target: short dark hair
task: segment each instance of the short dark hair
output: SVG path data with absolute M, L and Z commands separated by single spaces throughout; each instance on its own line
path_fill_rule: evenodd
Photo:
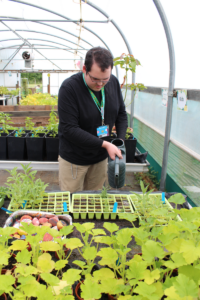
M 91 49 L 86 53 L 85 61 L 86 73 L 91 71 L 91 68 L 94 62 L 100 67 L 102 72 L 103 72 L 111 66 L 111 70 L 113 67 L 113 57 L 109 50 L 106 49 L 101 47 L 95 47 Z

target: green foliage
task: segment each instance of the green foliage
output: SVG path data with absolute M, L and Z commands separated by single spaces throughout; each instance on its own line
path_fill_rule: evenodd
M 31 121 L 33 119 L 29 117 L 26 117 L 25 120 L 25 126 L 26 130 L 30 130 L 30 132 L 33 128 L 35 124 L 35 123 Z
M 44 193 L 45 195 L 45 190 L 48 185 L 41 181 L 41 179 L 35 179 L 35 174 L 36 176 L 37 171 L 31 171 L 32 167 L 30 167 L 30 163 L 26 165 L 21 164 L 22 168 L 23 168 L 23 172 L 17 172 L 17 167 L 13 168 L 11 171 L 7 170 L 11 176 L 7 178 L 7 182 L 6 184 L 8 187 L 8 191 L 7 196 L 13 200 L 13 204 L 12 208 L 15 209 L 19 209 L 24 204 L 24 200 L 28 200 L 27 208 L 32 207 L 30 208 L 34 208 L 36 204 L 40 203 L 43 199 Z
M 36 93 L 32 95 L 28 95 L 25 97 L 20 101 L 20 105 L 54 105 L 54 106 L 58 104 L 58 97 L 56 96 L 51 96 L 50 94 L 40 93 Z
M 36 72 L 32 73 L 31 72 L 29 73 L 21 73 L 21 78 L 27 78 L 29 82 L 29 83 L 40 84 L 42 83 L 42 73 L 34 73 Z
M 0 203 L 2 199 L 3 201 L 5 199 L 7 194 L 8 194 L 8 188 L 6 187 L 0 186 Z
M 51 110 L 50 117 L 48 121 L 47 130 L 47 131 L 50 135 L 51 136 L 55 138 L 58 133 L 58 117 L 56 112 L 55 111 L 54 106 Z
M 0 136 L 2 132 L 3 133 L 4 133 L 8 134 L 9 132 L 8 130 L 10 129 L 10 125 L 14 123 L 11 120 L 10 114 L 7 114 L 3 112 L 0 112 Z

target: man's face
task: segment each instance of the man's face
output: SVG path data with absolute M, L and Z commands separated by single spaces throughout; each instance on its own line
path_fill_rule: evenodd
M 111 66 L 103 72 L 102 72 L 100 67 L 95 63 L 93 63 L 90 72 L 86 73 L 86 69 L 84 64 L 83 68 L 83 72 L 85 77 L 85 80 L 87 84 L 89 87 L 90 88 L 95 91 L 100 91 L 104 85 L 105 86 L 107 84 L 110 78 L 112 69 L 111 70 Z

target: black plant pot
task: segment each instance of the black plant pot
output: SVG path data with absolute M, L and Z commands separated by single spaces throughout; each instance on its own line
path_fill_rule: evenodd
M 44 138 L 45 134 L 39 134 L 39 137 L 31 137 L 32 133 L 28 133 L 26 136 L 26 140 L 27 156 L 28 160 L 33 161 L 43 161 L 44 159 Z
M 59 145 L 59 139 L 57 134 L 56 137 L 51 137 L 50 134 L 47 134 L 45 138 L 46 154 L 46 160 L 49 161 L 58 161 Z
M 127 139 L 125 139 L 126 155 L 126 163 L 134 163 L 135 153 L 136 149 L 137 139 L 133 137 L 133 136 L 130 132 L 129 134 L 129 138 Z
M 0 140 L 0 160 L 6 160 L 7 158 L 7 134 L 5 133 L 1 133 Z
M 22 136 L 20 137 L 16 137 L 15 138 L 14 133 L 11 133 L 7 138 L 8 155 L 8 159 L 11 160 L 24 160 L 25 158 L 25 138 L 26 134 L 22 134 Z

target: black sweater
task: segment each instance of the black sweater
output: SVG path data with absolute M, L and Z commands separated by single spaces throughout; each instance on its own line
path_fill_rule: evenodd
M 68 162 L 79 165 L 88 165 L 100 162 L 108 157 L 107 151 L 102 147 L 103 140 L 97 137 L 97 127 L 101 126 L 102 120 L 100 112 L 97 108 L 82 78 L 82 72 L 80 72 L 63 81 L 59 91 L 58 100 L 59 128 L 59 155 Z M 124 139 L 127 126 L 127 116 L 123 100 L 119 83 L 117 79 L 114 75 L 111 75 L 110 81 L 105 86 L 105 125 L 109 125 L 110 134 L 114 123 L 116 126 L 117 134 L 119 138 Z M 101 92 L 94 92 L 100 102 L 101 102 Z

